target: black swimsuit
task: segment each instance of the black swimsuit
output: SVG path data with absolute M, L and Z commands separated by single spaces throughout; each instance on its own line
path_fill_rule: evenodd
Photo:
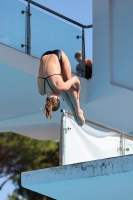
M 58 58 L 61 68 L 62 68 L 62 54 L 60 50 L 54 50 L 52 51 L 48 51 L 44 53 L 41 57 L 41 58 L 46 55 L 53 54 L 55 54 Z M 45 78 L 43 77 L 37 77 L 43 79 L 44 79 L 44 94 L 46 94 L 45 89 L 45 80 L 46 80 L 49 86 L 54 93 L 56 93 L 52 88 L 48 80 L 49 77 L 56 75 L 60 75 L 61 77 L 61 74 L 55 74 L 51 75 Z

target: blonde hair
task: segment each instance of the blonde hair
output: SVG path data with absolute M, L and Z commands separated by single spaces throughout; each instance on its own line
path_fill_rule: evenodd
M 48 120 L 48 118 L 49 116 L 51 121 L 52 119 L 52 111 L 57 111 L 60 106 L 60 100 L 55 98 L 56 97 L 52 97 L 50 98 L 46 98 L 46 101 L 44 114 Z
M 81 56 L 82 56 L 82 51 L 79 51 L 75 53 L 75 58 L 77 58 Z

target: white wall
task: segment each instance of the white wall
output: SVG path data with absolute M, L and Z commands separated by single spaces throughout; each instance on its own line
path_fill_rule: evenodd
M 111 58 L 111 66 L 110 64 L 111 72 L 110 76 L 111 78 L 111 82 L 112 84 L 127 88 L 128 89 L 133 90 L 133 0 L 116 0 L 110 2 L 111 21 L 110 26 L 110 33 L 111 38 L 110 43 L 111 50 L 110 54 Z
M 133 130 L 133 93 L 131 90 L 111 84 L 110 77 L 115 77 L 111 75 L 114 74 L 119 83 L 119 74 L 121 74 L 121 79 L 123 81 L 123 75 L 120 70 L 120 67 L 127 68 L 132 65 L 132 59 L 129 59 L 129 65 L 123 65 L 116 68 L 115 62 L 120 62 L 120 59 L 124 59 L 118 51 L 121 50 L 121 44 L 119 47 L 119 40 L 115 45 L 111 45 L 113 42 L 114 38 L 117 34 L 116 33 L 118 30 L 117 26 L 111 23 L 120 17 L 115 10 L 116 9 L 122 10 L 126 3 L 127 5 L 132 2 L 128 0 L 124 1 L 118 0 L 114 1 L 106 0 L 93 0 L 93 64 L 93 78 L 89 82 L 89 101 L 88 105 L 83 105 L 85 117 L 89 118 L 93 120 L 120 130 L 128 133 Z M 117 49 L 117 55 L 113 54 L 114 63 L 112 65 L 112 52 Z M 130 82 L 130 86 L 132 81 L 129 81 L 129 77 L 127 76 L 124 84 Z M 125 37 L 125 39 L 129 44 L 132 37 Z M 130 55 L 132 52 L 130 47 L 128 50 Z M 112 8 L 115 13 L 112 18 Z M 123 12 L 123 15 L 126 15 L 127 13 Z M 129 21 L 129 15 L 126 20 Z M 133 13 L 129 12 L 129 14 L 133 15 Z M 133 74 L 133 70 L 129 73 Z M 117 7 L 114 6 L 116 2 Z M 131 16 L 130 20 L 132 21 L 132 16 Z M 112 68 L 115 69 L 112 72 Z M 127 29 L 125 30 L 127 33 Z M 125 41 L 122 42 L 125 43 Z

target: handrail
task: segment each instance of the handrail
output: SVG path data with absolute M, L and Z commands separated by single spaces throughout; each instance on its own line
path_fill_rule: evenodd
M 79 37 L 82 38 L 82 70 L 80 76 L 86 77 L 85 62 L 85 38 L 84 29 L 87 28 L 91 28 L 94 26 L 92 25 L 84 25 L 80 23 L 65 16 L 50 9 L 42 5 L 37 3 L 37 2 L 30 0 L 24 0 L 28 3 L 29 9 L 30 11 L 30 4 L 32 4 L 48 12 L 61 18 L 82 28 L 82 36 L 76 36 L 77 40 Z M 27 42 L 27 45 L 23 45 L 23 46 L 27 46 L 27 51 L 29 51 L 30 43 Z M 30 19 L 30 12 L 28 12 L 27 15 Z M 29 35 L 29 42 L 30 40 L 30 34 Z M 28 26 L 30 30 L 30 28 L 28 25 L 27 28 Z M 30 31 L 28 32 L 30 33 Z
M 80 27 L 85 28 L 91 28 L 94 26 L 92 25 L 84 25 L 71 19 L 67 17 L 52 10 L 46 7 L 31 0 L 32 1 L 28 0 L 24 0 L 38 7 L 51 13 L 59 17 L 61 17 L 61 18 L 66 20 Z
M 112 128 L 99 123 L 93 121 L 88 119 L 85 119 L 86 122 L 100 127 L 114 132 L 122 136 L 125 136 L 125 138 L 133 140 L 133 136 L 130 135 L 126 133 L 120 131 Z M 73 116 L 73 114 L 65 110 L 61 110 L 61 113 L 63 111 L 68 114 L 72 116 Z

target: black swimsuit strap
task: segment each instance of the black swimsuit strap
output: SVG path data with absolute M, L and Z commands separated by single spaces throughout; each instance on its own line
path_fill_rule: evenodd
M 60 75 L 61 77 L 61 74 L 55 74 L 51 75 L 45 78 L 43 77 L 37 77 L 39 78 L 46 79 L 52 76 L 56 75 Z
M 54 74 L 49 76 L 44 79 L 46 79 L 52 76 L 56 75 L 60 75 L 61 77 L 61 73 L 59 74 Z

